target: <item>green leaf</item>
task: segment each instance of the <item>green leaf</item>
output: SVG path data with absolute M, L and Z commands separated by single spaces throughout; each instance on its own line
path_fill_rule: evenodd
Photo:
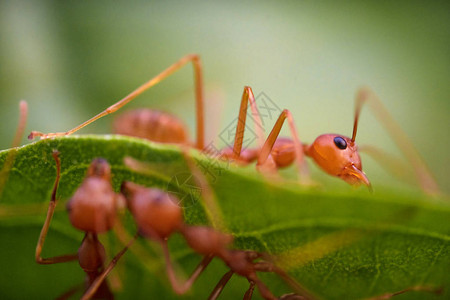
M 445 287 L 440 299 L 449 297 L 450 277 L 450 209 L 449 204 L 420 195 L 370 194 L 364 189 L 341 192 L 302 188 L 294 184 L 267 181 L 251 167 L 244 169 L 214 161 L 197 152 L 191 152 L 197 163 L 206 173 L 215 194 L 227 228 L 235 237 L 235 248 L 269 252 L 300 283 L 321 299 L 360 299 L 402 290 L 414 286 Z M 1 175 L 0 222 L 0 266 L 0 295 L 2 299 L 54 298 L 82 282 L 85 275 L 77 263 L 39 265 L 34 262 L 34 251 L 45 216 L 55 175 L 55 164 L 51 154 L 55 148 L 61 153 L 62 173 L 58 194 L 61 200 L 52 222 L 43 253 L 44 257 L 76 252 L 84 234 L 71 227 L 63 204 L 71 196 L 82 180 L 86 170 L 93 158 L 102 157 L 108 160 L 112 167 L 114 188 L 118 190 L 121 182 L 126 180 L 166 189 L 172 187 L 171 179 L 174 175 L 189 171 L 178 147 L 156 144 L 136 139 L 116 136 L 87 136 L 62 138 L 40 141 L 20 148 L 0 152 L 0 166 L 12 164 L 12 168 L 4 167 Z M 110 285 L 119 286 L 116 297 L 126 299 L 150 298 L 179 299 L 206 299 L 227 268 L 217 258 L 205 271 L 187 295 L 177 296 L 172 292 L 164 270 L 164 264 L 155 247 L 140 238 L 135 247 L 125 254 L 110 277 Z M 185 274 L 189 274 L 201 258 L 190 250 L 180 236 L 173 236 L 170 243 L 171 254 Z M 235 275 L 221 294 L 221 299 L 241 299 L 248 286 L 248 281 Z M 201 198 L 197 200 L 184 208 L 186 222 L 193 224 L 208 224 Z M 274 274 L 260 274 L 263 280 L 277 296 L 291 292 L 291 288 Z M 123 159 L 127 156 L 146 162 L 151 166 L 150 174 L 138 174 L 124 167 Z M 113 234 L 107 234 L 102 239 L 110 256 L 122 247 Z M 435 295 L 427 292 L 406 292 L 405 299 L 433 299 Z M 125 224 L 131 235 L 135 230 L 131 217 L 127 214 Z M 253 299 L 258 299 L 259 295 L 256 291 Z

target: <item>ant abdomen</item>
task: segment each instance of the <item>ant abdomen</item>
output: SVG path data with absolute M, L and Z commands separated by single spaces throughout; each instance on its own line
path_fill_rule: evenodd
M 149 109 L 134 109 L 126 112 L 116 118 L 113 123 L 113 132 L 119 134 L 143 138 L 156 142 L 165 143 L 188 144 L 188 136 L 186 126 L 176 117 L 168 113 Z
M 210 255 L 219 256 L 223 254 L 223 253 L 233 241 L 233 237 L 231 235 L 223 233 L 208 227 L 200 226 L 184 226 L 181 231 L 185 238 L 188 244 L 192 249 L 198 253 L 205 255 Z
M 110 179 L 110 168 L 108 163 L 102 159 L 96 159 L 91 164 L 87 172 L 87 176 L 81 185 L 67 204 L 67 208 L 72 225 L 82 231 L 94 233 L 101 233 L 106 232 L 112 228 L 114 224 L 117 212 L 117 196 L 112 187 Z
M 136 222 L 141 234 L 148 237 L 159 239 L 165 239 L 178 229 L 180 229 L 183 223 L 183 215 L 182 210 L 173 200 L 169 194 L 157 188 L 148 188 L 129 182 L 124 182 L 121 188 L 122 192 L 126 198 L 128 206 Z

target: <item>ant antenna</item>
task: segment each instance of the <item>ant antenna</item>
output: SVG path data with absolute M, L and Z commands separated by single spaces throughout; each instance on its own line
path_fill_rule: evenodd
M 355 104 L 355 115 L 354 120 L 353 131 L 351 141 L 354 142 L 355 142 L 357 131 L 359 119 L 359 117 L 361 110 L 363 102 L 365 102 L 365 101 L 367 97 L 367 91 L 365 90 L 360 90 L 359 93 L 360 94 L 358 98 L 362 100 L 358 101 L 356 101 Z

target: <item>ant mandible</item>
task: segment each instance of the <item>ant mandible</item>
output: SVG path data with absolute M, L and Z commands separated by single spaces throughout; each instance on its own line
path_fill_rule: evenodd
M 304 182 L 309 182 L 309 172 L 304 160 L 305 155 L 311 157 L 317 165 L 330 175 L 336 176 L 353 185 L 364 184 L 370 187 L 370 181 L 362 170 L 361 161 L 355 141 L 360 111 L 363 103 L 367 101 L 381 122 L 385 126 L 399 148 L 413 167 L 416 178 L 423 190 L 430 194 L 440 194 L 439 188 L 432 175 L 408 138 L 389 114 L 375 94 L 366 88 L 359 90 L 356 99 L 355 117 L 352 138 L 335 134 L 325 134 L 320 136 L 310 145 L 301 143 L 290 112 L 285 109 L 280 115 L 269 136 L 265 142 L 260 119 L 251 87 L 245 86 L 239 111 L 239 115 L 233 147 L 224 149 L 221 154 L 242 163 L 248 163 L 257 159 L 257 167 L 264 171 L 271 171 L 288 166 L 296 160 L 299 170 L 300 179 Z M 116 111 L 150 88 L 191 62 L 194 68 L 195 96 L 196 94 L 197 138 L 194 147 L 200 150 L 204 149 L 203 77 L 200 57 L 194 53 L 185 56 L 159 74 L 142 85 L 122 99 L 92 118 L 69 131 L 46 134 L 33 130 L 27 138 L 32 139 L 38 137 L 45 138 L 69 135 L 102 117 Z M 116 120 L 114 127 L 116 133 L 124 134 L 146 138 L 158 142 L 189 145 L 187 132 L 181 121 L 169 114 L 147 109 L 128 112 Z M 255 118 L 258 142 L 258 149 L 242 149 L 248 103 Z M 277 138 L 283 124 L 287 118 L 293 139 Z M 381 151 L 372 147 L 367 152 L 376 158 L 380 156 Z
M 42 258 L 41 255 L 57 202 L 56 195 L 59 183 L 61 171 L 61 165 L 58 152 L 54 150 L 52 154 L 56 164 L 56 177 L 51 196 L 46 218 L 37 243 L 35 255 L 36 262 L 40 264 L 54 264 L 77 260 L 86 274 L 86 289 L 82 299 L 98 298 L 105 299 L 112 299 L 113 295 L 104 280 L 114 267 L 117 262 L 134 240 L 133 238 L 112 260 L 108 266 L 104 269 L 105 250 L 98 238 L 98 234 L 111 230 L 117 220 L 117 214 L 120 199 L 120 195 L 114 192 L 111 185 L 111 172 L 109 164 L 103 159 L 94 159 L 88 169 L 86 177 L 81 185 L 67 204 L 70 222 L 76 228 L 86 233 L 76 254 L 63 255 L 49 258 Z M 64 298 L 72 295 L 78 289 L 74 289 L 65 294 Z

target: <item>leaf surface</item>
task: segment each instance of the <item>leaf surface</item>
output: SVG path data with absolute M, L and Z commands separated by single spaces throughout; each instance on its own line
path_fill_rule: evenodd
M 206 175 L 215 194 L 227 228 L 235 237 L 235 247 L 268 252 L 300 283 L 321 299 L 360 299 L 397 291 L 414 286 L 444 287 L 444 294 L 435 299 L 443 299 L 449 296 L 450 278 L 450 207 L 445 203 L 419 195 L 370 194 L 363 189 L 341 192 L 302 188 L 296 185 L 266 180 L 252 168 L 242 169 L 212 160 L 193 150 L 191 154 Z M 87 168 L 94 157 L 104 157 L 112 166 L 114 188 L 118 190 L 122 181 L 126 180 L 167 189 L 174 188 L 173 176 L 190 172 L 178 148 L 120 136 L 76 136 L 41 141 L 20 148 L 0 152 L 0 167 L 12 160 L 12 169 L 3 171 L 0 204 L 0 236 L 2 243 L 0 250 L 0 292 L 1 298 L 55 298 L 74 286 L 83 282 L 84 274 L 76 262 L 56 265 L 37 265 L 34 261 L 35 246 L 43 223 L 55 175 L 55 164 L 51 154 L 55 148 L 61 153 L 62 173 L 58 194 L 60 201 L 51 226 L 43 253 L 45 257 L 76 252 L 83 235 L 71 227 L 63 206 L 82 181 Z M 173 293 L 165 275 L 164 264 L 156 247 L 140 238 L 137 248 L 146 251 L 141 254 L 133 247 L 118 264 L 117 271 L 110 276 L 110 284 L 118 289 L 117 298 L 206 299 L 227 268 L 216 258 L 186 295 L 178 296 Z M 180 236 L 174 236 L 170 243 L 171 254 L 185 274 L 189 274 L 201 258 L 190 250 Z M 191 202 L 183 202 L 186 221 L 191 224 L 208 224 L 203 203 L 198 197 Z M 245 279 L 234 276 L 221 295 L 221 299 L 241 299 L 248 285 Z M 276 296 L 291 292 L 290 287 L 274 274 L 260 274 Z M 122 160 L 127 156 L 150 163 L 149 174 L 138 174 L 125 167 Z M 111 256 L 122 247 L 113 234 L 107 234 L 102 240 Z M 433 294 L 425 292 L 408 292 L 404 297 L 408 299 L 436 298 Z M 130 235 L 136 230 L 128 213 L 124 218 Z M 255 292 L 254 300 L 260 295 Z

